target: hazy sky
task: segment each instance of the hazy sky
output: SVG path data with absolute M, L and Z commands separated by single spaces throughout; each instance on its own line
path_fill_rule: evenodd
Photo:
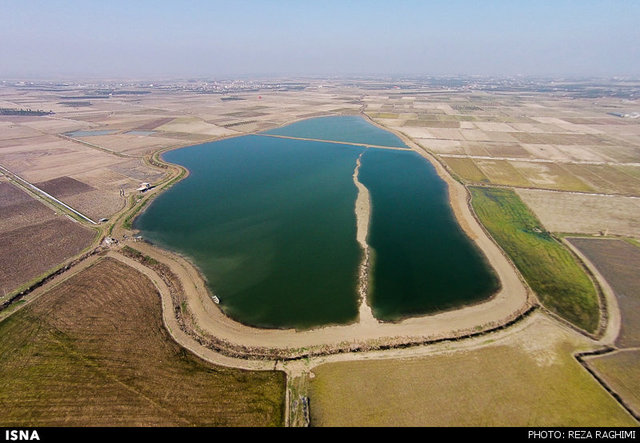
M 58 1 L 0 0 L 0 77 L 200 77 L 219 78 L 243 75 L 295 75 L 432 74 L 611 76 L 640 75 L 640 1 L 540 0 L 481 1 L 337 0 L 187 1 L 107 0 Z

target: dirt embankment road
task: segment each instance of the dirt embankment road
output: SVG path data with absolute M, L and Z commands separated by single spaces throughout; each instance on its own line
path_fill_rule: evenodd
M 468 204 L 469 195 L 465 187 L 451 178 L 441 165 L 427 153 L 405 137 L 399 134 L 405 143 L 418 152 L 434 165 L 438 173 L 448 183 L 451 206 L 460 225 L 484 253 L 500 280 L 501 288 L 492 298 L 484 302 L 459 309 L 421 317 L 410 318 L 396 323 L 383 323 L 364 315 L 361 321 L 349 325 L 329 326 L 306 331 L 286 330 L 270 330 L 248 327 L 227 317 L 212 300 L 202 277 L 192 264 L 183 258 L 145 243 L 136 243 L 135 247 L 144 254 L 167 265 L 182 281 L 189 308 L 201 330 L 215 337 L 241 346 L 283 349 L 295 349 L 313 347 L 335 347 L 350 343 L 354 344 L 387 342 L 394 343 L 457 336 L 466 332 L 487 329 L 506 323 L 528 308 L 532 302 L 528 289 L 513 266 L 482 228 L 474 216 Z M 364 220 L 368 220 L 365 199 L 366 194 L 359 186 L 359 198 L 356 204 L 356 213 L 360 214 L 358 241 L 365 239 Z

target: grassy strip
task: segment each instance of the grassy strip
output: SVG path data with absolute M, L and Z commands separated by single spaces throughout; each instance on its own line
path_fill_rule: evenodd
M 122 249 L 125 255 L 131 256 L 136 259 L 142 263 L 146 265 L 153 265 L 158 264 L 158 261 L 147 255 L 144 255 L 139 251 L 129 246 L 124 246 Z
M 149 199 L 145 199 L 134 209 L 127 215 L 123 222 L 122 226 L 126 229 L 132 229 L 132 224 L 133 220 L 135 217 L 142 209 L 147 203 Z
M 599 322 L 599 304 L 596 289 L 586 273 L 567 249 L 544 230 L 541 224 L 513 191 L 504 189 L 471 187 L 472 205 L 480 220 L 515 264 L 545 307 L 586 331 L 596 332 Z

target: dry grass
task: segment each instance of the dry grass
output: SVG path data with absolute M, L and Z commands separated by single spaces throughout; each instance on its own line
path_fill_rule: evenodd
M 443 159 L 449 168 L 459 177 L 466 182 L 475 183 L 487 183 L 490 181 L 483 172 L 477 167 L 472 159 L 466 158 L 459 158 L 447 157 Z
M 532 187 L 559 190 L 586 192 L 593 191 L 593 189 L 571 174 L 561 166 L 557 164 L 549 163 L 519 162 L 514 161 L 510 163 L 532 184 Z
M 632 426 L 636 424 L 632 417 L 623 409 L 571 355 L 575 349 L 569 340 L 548 340 L 548 335 L 542 334 L 508 345 L 493 345 L 473 351 L 461 351 L 413 359 L 345 362 L 322 365 L 313 370 L 316 376 L 311 383 L 311 410 L 312 424 L 316 426 Z
M 587 364 L 601 377 L 610 388 L 619 395 L 622 399 L 636 414 L 640 416 L 640 350 L 625 350 L 587 359 Z
M 528 187 L 532 184 L 509 162 L 504 160 L 475 160 L 476 164 L 490 180 L 493 184 L 522 187 Z
M 518 189 L 516 192 L 533 211 L 549 231 L 554 232 L 597 234 L 604 232 L 615 235 L 632 236 L 640 238 L 640 200 L 623 196 L 617 196 L 581 195 L 541 190 Z
M 159 295 L 151 282 L 139 272 L 112 259 L 104 259 L 54 288 L 31 304 L 0 323 L 0 423 L 4 426 L 217 426 L 262 426 L 283 424 L 285 379 L 282 372 L 252 372 L 218 367 L 202 361 L 176 344 L 163 327 Z
M 565 168 L 571 172 L 583 181 L 599 192 L 635 195 L 640 195 L 640 180 L 609 165 L 566 165 Z

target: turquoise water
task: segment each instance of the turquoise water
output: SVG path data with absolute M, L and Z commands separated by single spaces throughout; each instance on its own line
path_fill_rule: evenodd
M 270 134 L 324 140 L 369 144 L 392 147 L 406 147 L 402 140 L 394 134 L 377 127 L 369 123 L 363 118 L 359 116 L 333 116 L 331 117 L 323 117 L 304 120 L 279 128 L 262 132 L 265 134 Z
M 164 160 L 188 167 L 191 175 L 158 197 L 134 224 L 148 240 L 191 257 L 207 278 L 211 290 L 222 300 L 221 308 L 233 318 L 243 323 L 263 327 L 292 327 L 303 329 L 323 325 L 348 323 L 358 318 L 357 279 L 362 253 L 356 241 L 355 201 L 357 193 L 352 177 L 358 156 L 363 153 L 359 180 L 369 188 L 372 202 L 369 242 L 374 258 L 371 273 L 370 301 L 376 317 L 389 321 L 480 301 L 498 289 L 498 281 L 478 250 L 459 228 L 449 206 L 446 187 L 430 163 L 412 151 L 397 151 L 304 140 L 282 139 L 256 135 L 233 138 L 171 151 L 163 155 Z M 406 147 L 399 138 L 368 123 L 360 117 L 329 117 L 302 121 L 277 130 L 280 135 L 400 147 Z

